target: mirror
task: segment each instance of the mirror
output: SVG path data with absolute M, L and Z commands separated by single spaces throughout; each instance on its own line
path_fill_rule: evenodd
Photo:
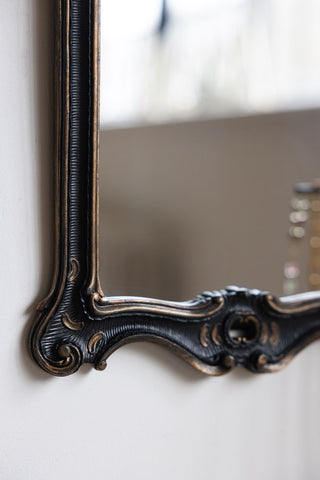
M 295 183 L 319 177 L 320 72 L 319 31 L 317 20 L 320 10 L 319 2 L 230 0 L 122 0 L 117 2 L 103 1 L 101 7 L 101 137 L 100 160 L 100 277 L 105 295 L 137 295 L 176 300 L 185 300 L 206 289 L 231 284 L 259 288 L 279 295 L 309 290 L 308 276 L 310 257 L 309 232 L 302 241 L 303 251 L 299 253 L 302 272 L 294 288 L 284 281 L 283 270 L 290 257 L 291 242 L 288 237 L 290 204 Z
M 288 226 L 289 201 L 293 184 L 317 175 L 319 110 L 317 106 L 317 91 L 312 87 L 318 61 L 311 43 L 299 42 L 299 62 L 304 63 L 301 75 L 291 65 L 287 77 L 281 42 L 276 44 L 279 20 L 292 45 L 292 31 L 284 21 L 298 18 L 303 31 L 298 1 L 294 10 L 298 17 L 290 16 L 285 9 L 294 2 L 281 2 L 280 17 L 276 15 L 278 2 L 239 1 L 150 1 L 142 3 L 104 2 L 102 8 L 118 8 L 122 30 L 108 11 L 109 27 L 102 22 L 103 32 L 132 33 L 139 38 L 123 38 L 115 45 L 103 43 L 102 80 L 108 72 L 104 59 L 112 59 L 107 91 L 102 83 L 102 96 L 116 101 L 105 110 L 109 114 L 109 127 L 101 132 L 101 167 L 99 171 L 99 102 L 100 0 L 58 0 L 56 20 L 56 260 L 52 287 L 48 295 L 38 306 L 36 319 L 30 333 L 30 349 L 36 362 L 50 374 L 62 376 L 73 374 L 84 364 L 92 364 L 98 370 L 104 370 L 109 356 L 121 346 L 130 342 L 145 341 L 160 343 L 202 372 L 211 375 L 221 375 L 240 365 L 255 373 L 280 371 L 303 347 L 320 337 L 320 291 L 308 292 L 279 298 L 261 289 L 280 290 L 283 262 L 296 251 L 297 242 L 303 240 L 307 224 L 311 226 L 307 235 L 317 268 L 320 248 L 319 213 L 319 182 L 312 185 L 313 199 L 298 198 Z M 271 73 L 265 31 L 271 35 L 269 48 L 276 73 L 273 89 L 279 87 L 277 96 L 270 97 Z M 317 6 L 311 11 L 304 6 L 311 22 L 306 33 L 309 42 Z M 293 229 L 294 248 L 288 246 L 284 231 Z M 294 266 L 286 263 L 287 280 L 294 279 Z M 265 62 L 257 64 L 252 45 L 258 49 Z M 101 251 L 99 268 L 98 229 L 101 220 Z M 284 94 L 281 80 L 294 79 Z M 242 287 L 220 287 L 237 281 Z M 312 270 L 314 287 L 320 276 Z M 122 72 L 121 80 L 116 78 L 117 64 Z M 306 184 L 302 184 L 299 195 L 305 195 Z M 300 85 L 310 79 L 307 90 Z M 263 25 L 267 14 L 269 29 Z

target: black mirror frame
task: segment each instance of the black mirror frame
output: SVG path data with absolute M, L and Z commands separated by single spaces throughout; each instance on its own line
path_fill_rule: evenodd
M 203 373 L 218 375 L 228 372 L 236 365 L 241 365 L 254 372 L 274 372 L 286 365 L 295 354 L 312 341 L 320 337 L 320 292 L 308 293 L 278 299 L 266 292 L 230 287 L 220 291 L 206 292 L 188 302 L 174 302 L 135 297 L 104 297 L 99 280 L 98 228 L 99 206 L 98 173 L 99 155 L 99 63 L 100 9 L 99 0 L 57 0 L 56 39 L 56 74 L 57 80 L 56 125 L 56 268 L 52 288 L 48 296 L 38 307 L 38 315 L 30 335 L 31 352 L 36 362 L 49 373 L 61 376 L 72 374 L 84 363 L 90 363 L 102 371 L 110 354 L 122 345 L 130 342 L 144 340 L 164 344 Z

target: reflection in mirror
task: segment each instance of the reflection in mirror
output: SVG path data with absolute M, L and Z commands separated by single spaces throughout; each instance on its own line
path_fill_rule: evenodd
M 318 275 L 316 255 L 318 251 L 312 232 L 316 228 L 317 215 L 307 210 L 308 221 L 291 223 L 296 209 L 290 204 L 295 184 L 319 177 L 320 75 L 319 29 L 317 23 L 320 11 L 319 2 L 291 0 L 282 1 L 222 0 L 119 0 L 102 2 L 100 200 L 100 278 L 105 295 L 139 295 L 183 301 L 207 289 L 218 289 L 231 284 L 268 290 L 278 295 L 308 290 L 311 273 Z M 305 228 L 303 239 L 295 240 L 287 232 L 292 226 Z M 309 270 L 312 261 L 316 271 Z
M 304 290 L 320 290 L 320 180 L 315 180 L 311 182 L 301 182 L 296 185 L 295 190 L 295 195 L 291 201 L 291 210 L 289 216 L 289 221 L 288 236 L 289 240 L 288 257 L 284 267 L 284 281 L 283 290 L 286 295 L 294 294 Z

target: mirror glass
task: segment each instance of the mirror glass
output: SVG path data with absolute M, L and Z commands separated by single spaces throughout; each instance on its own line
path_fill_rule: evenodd
M 205 290 L 222 288 L 230 284 L 270 291 L 278 295 L 319 288 L 320 236 L 318 229 L 318 194 L 294 194 L 295 184 L 319 177 L 320 139 L 320 32 L 318 24 L 320 3 L 316 0 L 136 0 L 101 0 L 101 136 L 100 159 L 100 278 L 105 295 L 138 295 L 177 300 L 186 300 Z

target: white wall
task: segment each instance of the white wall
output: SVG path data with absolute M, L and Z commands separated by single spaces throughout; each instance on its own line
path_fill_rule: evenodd
M 186 480 L 214 478 L 233 479 L 315 479 L 319 477 L 320 385 L 319 377 L 320 347 L 318 343 L 309 348 L 281 373 L 267 376 L 255 376 L 239 371 L 222 378 L 204 377 L 179 360 L 154 346 L 132 345 L 119 350 L 110 360 L 108 369 L 102 374 L 88 368 L 72 377 L 61 379 L 50 377 L 34 365 L 27 352 L 26 339 L 36 302 L 47 292 L 52 264 L 52 25 L 52 0 L 2 0 L 0 20 L 1 109 L 0 122 L 1 141 L 0 145 L 1 171 L 0 182 L 1 266 L 0 287 L 2 294 L 0 330 L 1 345 L 0 380 L 0 478 L 5 480 L 66 479 L 182 479 Z

